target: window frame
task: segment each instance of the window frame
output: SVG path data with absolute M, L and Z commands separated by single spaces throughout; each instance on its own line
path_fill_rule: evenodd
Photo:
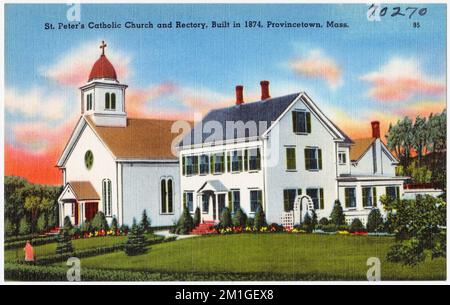
M 105 177 L 102 181 L 102 198 L 103 212 L 106 218 L 107 217 L 112 217 L 112 184 L 110 179 L 106 178 Z
M 257 171 L 261 170 L 261 157 L 260 148 L 258 147 L 256 148 L 251 148 L 247 150 L 248 168 L 249 171 Z M 255 163 L 255 168 L 252 168 L 252 163 Z M 252 153 L 252 151 L 256 151 L 256 154 Z
M 205 154 L 201 154 L 199 157 L 199 174 L 201 175 L 205 175 L 209 174 L 209 170 L 210 164 L 209 166 L 210 159 L 209 155 Z M 204 160 L 206 160 L 206 163 L 201 162 Z M 206 169 L 206 170 L 203 169 L 207 168 Z
M 257 210 L 257 208 L 259 204 L 260 203 L 263 208 L 263 201 L 262 190 L 260 189 L 251 189 L 250 192 L 250 214 L 255 214 Z M 252 199 L 252 194 L 253 194 L 256 193 L 256 201 L 255 206 L 253 201 L 254 199 L 253 197 Z M 254 209 L 252 208 L 255 207 Z
M 323 169 L 322 162 L 322 151 L 320 148 L 316 147 L 305 147 L 304 151 L 305 165 L 305 170 L 312 171 L 319 171 Z M 314 158 L 310 158 L 307 153 L 307 151 L 313 151 L 314 153 Z M 312 165 L 311 167 L 313 161 L 316 161 L 316 168 L 312 168 Z
M 347 153 L 344 151 L 339 151 L 338 154 L 338 164 L 341 165 L 346 165 L 347 163 Z M 343 157 L 342 159 L 344 160 L 341 160 L 341 155 Z
M 324 202 L 324 189 L 319 187 L 310 187 L 312 188 L 307 188 L 305 194 L 309 196 L 313 201 L 315 210 L 323 210 L 325 209 Z M 309 191 L 315 191 L 313 190 L 317 191 L 317 199 L 316 197 L 312 197 L 309 193 Z M 317 201 L 317 209 L 316 207 L 316 203 L 315 198 Z
M 171 177 L 162 177 L 160 180 L 160 215 L 173 215 L 175 211 L 174 202 L 174 196 L 175 192 L 174 179 Z
M 357 207 L 357 200 L 356 191 L 356 187 L 345 187 L 344 191 L 345 201 L 345 208 L 350 209 L 356 209 Z M 351 206 L 348 201 L 350 198 L 354 200 L 354 206 Z M 351 198 L 347 193 L 347 191 L 349 191 L 351 190 L 353 191 L 353 195 Z
M 296 147 L 288 146 L 286 146 L 285 149 L 286 167 L 286 171 L 295 171 L 297 170 L 296 157 Z M 289 161 L 293 162 L 293 166 L 291 169 Z M 289 156 L 289 151 L 293 152 L 293 156 Z

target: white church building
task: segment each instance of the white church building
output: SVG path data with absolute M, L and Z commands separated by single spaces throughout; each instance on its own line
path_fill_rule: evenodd
M 79 225 L 87 220 L 91 220 L 98 211 L 102 211 L 110 223 L 114 216 L 120 224 L 131 225 L 134 217 L 138 222 L 145 209 L 153 227 L 170 226 L 179 219 L 180 211 L 180 188 L 178 159 L 172 152 L 172 142 L 177 135 L 171 132 L 172 121 L 165 120 L 128 118 L 126 111 L 126 85 L 119 82 L 114 68 L 104 53 L 106 46 L 103 42 L 101 56 L 93 66 L 86 84 L 81 87 L 81 116 L 56 164 L 62 172 L 64 189 L 59 198 L 60 226 L 62 226 L 65 217 L 69 216 L 73 225 Z
M 199 206 L 203 221 L 218 221 L 222 210 L 227 206 L 233 213 L 240 207 L 249 217 L 253 217 L 259 204 L 263 207 L 268 222 L 280 223 L 287 213 L 292 213 L 295 200 L 304 195 L 319 217 L 329 217 L 336 199 L 341 201 L 348 223 L 358 217 L 364 224 L 371 209 L 378 206 L 383 214 L 379 196 L 386 194 L 397 197 L 402 197 L 404 177 L 395 176 L 395 168 L 398 162 L 380 138 L 380 126 L 378 121 L 372 122 L 372 134 L 366 138 L 352 140 L 330 120 L 305 92 L 273 98 L 269 96 L 269 81 L 261 81 L 261 101 L 244 103 L 242 86 L 236 86 L 236 104 L 229 107 L 210 111 L 179 144 L 180 156 L 180 180 L 183 203 L 193 213 Z

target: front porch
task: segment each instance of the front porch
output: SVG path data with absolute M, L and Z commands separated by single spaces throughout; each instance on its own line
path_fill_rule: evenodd
M 226 205 L 228 190 L 219 180 L 211 180 L 213 181 L 208 181 L 197 191 L 196 202 L 193 211 L 199 206 L 201 217 L 201 221 L 209 223 L 217 223 L 220 221 L 220 217 Z
M 66 184 L 62 193 L 58 199 L 59 207 L 59 213 L 60 217 L 59 222 L 60 227 L 64 227 L 64 220 L 67 215 L 70 219 L 73 226 L 80 226 L 83 222 L 92 220 L 99 209 L 100 198 L 90 182 L 86 181 L 73 181 Z

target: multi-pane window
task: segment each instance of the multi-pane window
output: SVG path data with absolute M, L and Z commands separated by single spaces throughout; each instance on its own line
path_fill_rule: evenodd
M 363 207 L 372 207 L 377 205 L 377 200 L 376 187 L 363 187 L 362 189 L 363 203 Z
M 243 165 L 242 158 L 242 151 L 236 151 L 238 150 L 231 152 L 231 171 L 233 172 L 237 172 L 242 171 L 242 163 Z
M 346 153 L 344 152 L 339 152 L 338 155 L 339 164 L 342 165 L 346 164 L 347 163 L 346 158 Z
M 289 170 L 296 170 L 296 151 L 295 147 L 286 147 L 286 169 Z
M 256 212 L 257 209 L 260 204 L 262 207 L 262 191 L 260 190 L 251 190 L 250 193 L 250 209 L 252 213 Z
M 355 208 L 356 206 L 356 189 L 354 188 L 345 188 L 345 207 L 348 208 Z
M 187 208 L 190 213 L 192 213 L 194 212 L 193 201 L 193 192 L 184 192 L 183 196 L 184 206 L 185 207 Z
M 160 188 L 161 194 L 161 213 L 164 214 L 171 214 L 174 212 L 173 209 L 173 180 L 171 179 L 162 179 L 161 182 L 161 190 Z
M 200 158 L 200 174 L 205 175 L 203 174 L 208 174 L 209 170 L 209 156 L 207 155 L 201 155 Z
M 93 109 L 93 101 L 92 97 L 93 97 L 92 93 L 88 93 L 86 99 L 87 97 L 86 110 L 88 111 Z
M 249 156 L 248 155 L 249 161 L 249 170 L 260 170 L 261 168 L 261 162 L 260 149 L 258 148 L 254 148 L 256 149 L 251 149 L 247 151 Z
M 186 171 L 185 170 L 186 175 L 192 175 L 194 172 L 194 161 L 193 156 L 187 156 L 185 161 Z
M 103 205 L 103 209 L 105 216 L 111 216 L 112 214 L 112 199 L 111 180 L 109 179 L 104 179 L 102 182 Z
M 212 161 L 211 163 L 213 167 L 214 172 L 212 173 L 217 174 L 219 174 L 224 172 L 224 153 L 217 153 L 213 155 L 212 156 Z
M 115 110 L 116 106 L 116 95 L 115 93 L 111 93 L 107 92 L 106 94 L 105 92 L 105 109 L 108 110 Z
M 302 193 L 301 189 L 286 189 L 284 190 L 283 191 L 283 195 L 284 211 L 289 212 L 287 211 L 292 211 L 294 208 L 294 203 L 297 196 L 302 194 Z
M 392 186 L 388 186 L 387 188 L 386 186 L 386 195 L 392 199 L 399 199 L 400 197 L 400 191 L 399 187 Z
M 292 112 L 293 127 L 293 132 L 296 133 L 311 133 L 311 116 L 310 112 L 303 111 L 299 110 L 296 110 Z
M 324 195 L 323 188 L 309 188 L 306 190 L 306 194 L 312 199 L 314 205 L 314 209 L 324 209 Z
M 240 191 L 238 190 L 233 190 L 228 193 L 229 206 L 232 210 L 235 214 L 240 207 Z
M 304 152 L 305 154 L 305 169 L 308 170 L 321 170 L 322 168 L 322 150 L 317 148 L 305 148 Z

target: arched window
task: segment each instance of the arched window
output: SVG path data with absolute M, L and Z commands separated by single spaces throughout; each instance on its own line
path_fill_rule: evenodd
M 173 199 L 173 181 L 170 177 L 169 179 L 162 179 L 161 182 L 161 213 L 164 214 L 171 214 L 174 212 Z
M 110 100 L 110 93 L 106 93 L 105 96 L 105 109 L 110 109 L 111 105 Z
M 102 195 L 103 203 L 103 213 L 104 211 L 105 216 L 111 216 L 112 214 L 112 199 L 111 180 L 109 179 L 104 179 L 102 182 L 102 191 L 103 197 Z
M 116 109 L 116 95 L 115 93 L 111 93 L 111 109 L 114 110 Z

